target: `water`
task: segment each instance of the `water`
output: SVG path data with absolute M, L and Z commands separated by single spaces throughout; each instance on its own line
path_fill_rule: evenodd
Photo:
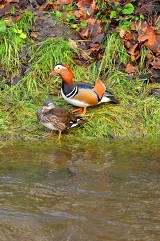
M 127 140 L 111 141 L 106 140 L 98 141 L 89 141 L 85 143 L 81 140 L 76 142 L 66 140 L 60 144 L 52 142 L 15 143 L 11 145 L 5 145 L 0 151 L 0 241 L 81 241 L 117 241 L 121 240 L 138 241 L 155 241 L 160 240 L 160 145 L 159 141 L 137 140 L 131 141 Z

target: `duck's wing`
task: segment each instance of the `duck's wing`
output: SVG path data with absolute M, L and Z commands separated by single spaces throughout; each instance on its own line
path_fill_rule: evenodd
M 93 89 L 94 87 L 94 85 L 89 83 L 77 81 L 75 82 L 76 84 L 79 88 L 88 89 Z

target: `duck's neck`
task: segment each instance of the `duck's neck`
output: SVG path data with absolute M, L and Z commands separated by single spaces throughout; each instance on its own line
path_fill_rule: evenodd
M 62 71 L 61 74 L 60 73 L 63 82 L 70 84 L 74 82 L 74 77 L 73 72 L 69 69 Z

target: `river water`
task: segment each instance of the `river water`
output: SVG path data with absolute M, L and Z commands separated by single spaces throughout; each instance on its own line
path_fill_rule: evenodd
M 50 141 L 30 142 L 17 142 L 10 144 L 5 144 L 0 150 L 0 241 L 7 241 L 100 241 L 117 241 L 121 240 L 136 241 L 156 241 L 160 240 L 160 142 L 157 140 L 153 141 L 145 140 L 91 140 L 87 141 L 79 140 L 67 140 L 64 136 L 61 144 Z

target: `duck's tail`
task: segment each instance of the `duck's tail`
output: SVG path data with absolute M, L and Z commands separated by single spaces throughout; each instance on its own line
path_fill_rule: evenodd
M 119 100 L 115 98 L 113 94 L 111 92 L 107 91 L 105 91 L 102 98 L 99 103 L 111 102 L 111 103 L 115 104 L 119 104 Z

